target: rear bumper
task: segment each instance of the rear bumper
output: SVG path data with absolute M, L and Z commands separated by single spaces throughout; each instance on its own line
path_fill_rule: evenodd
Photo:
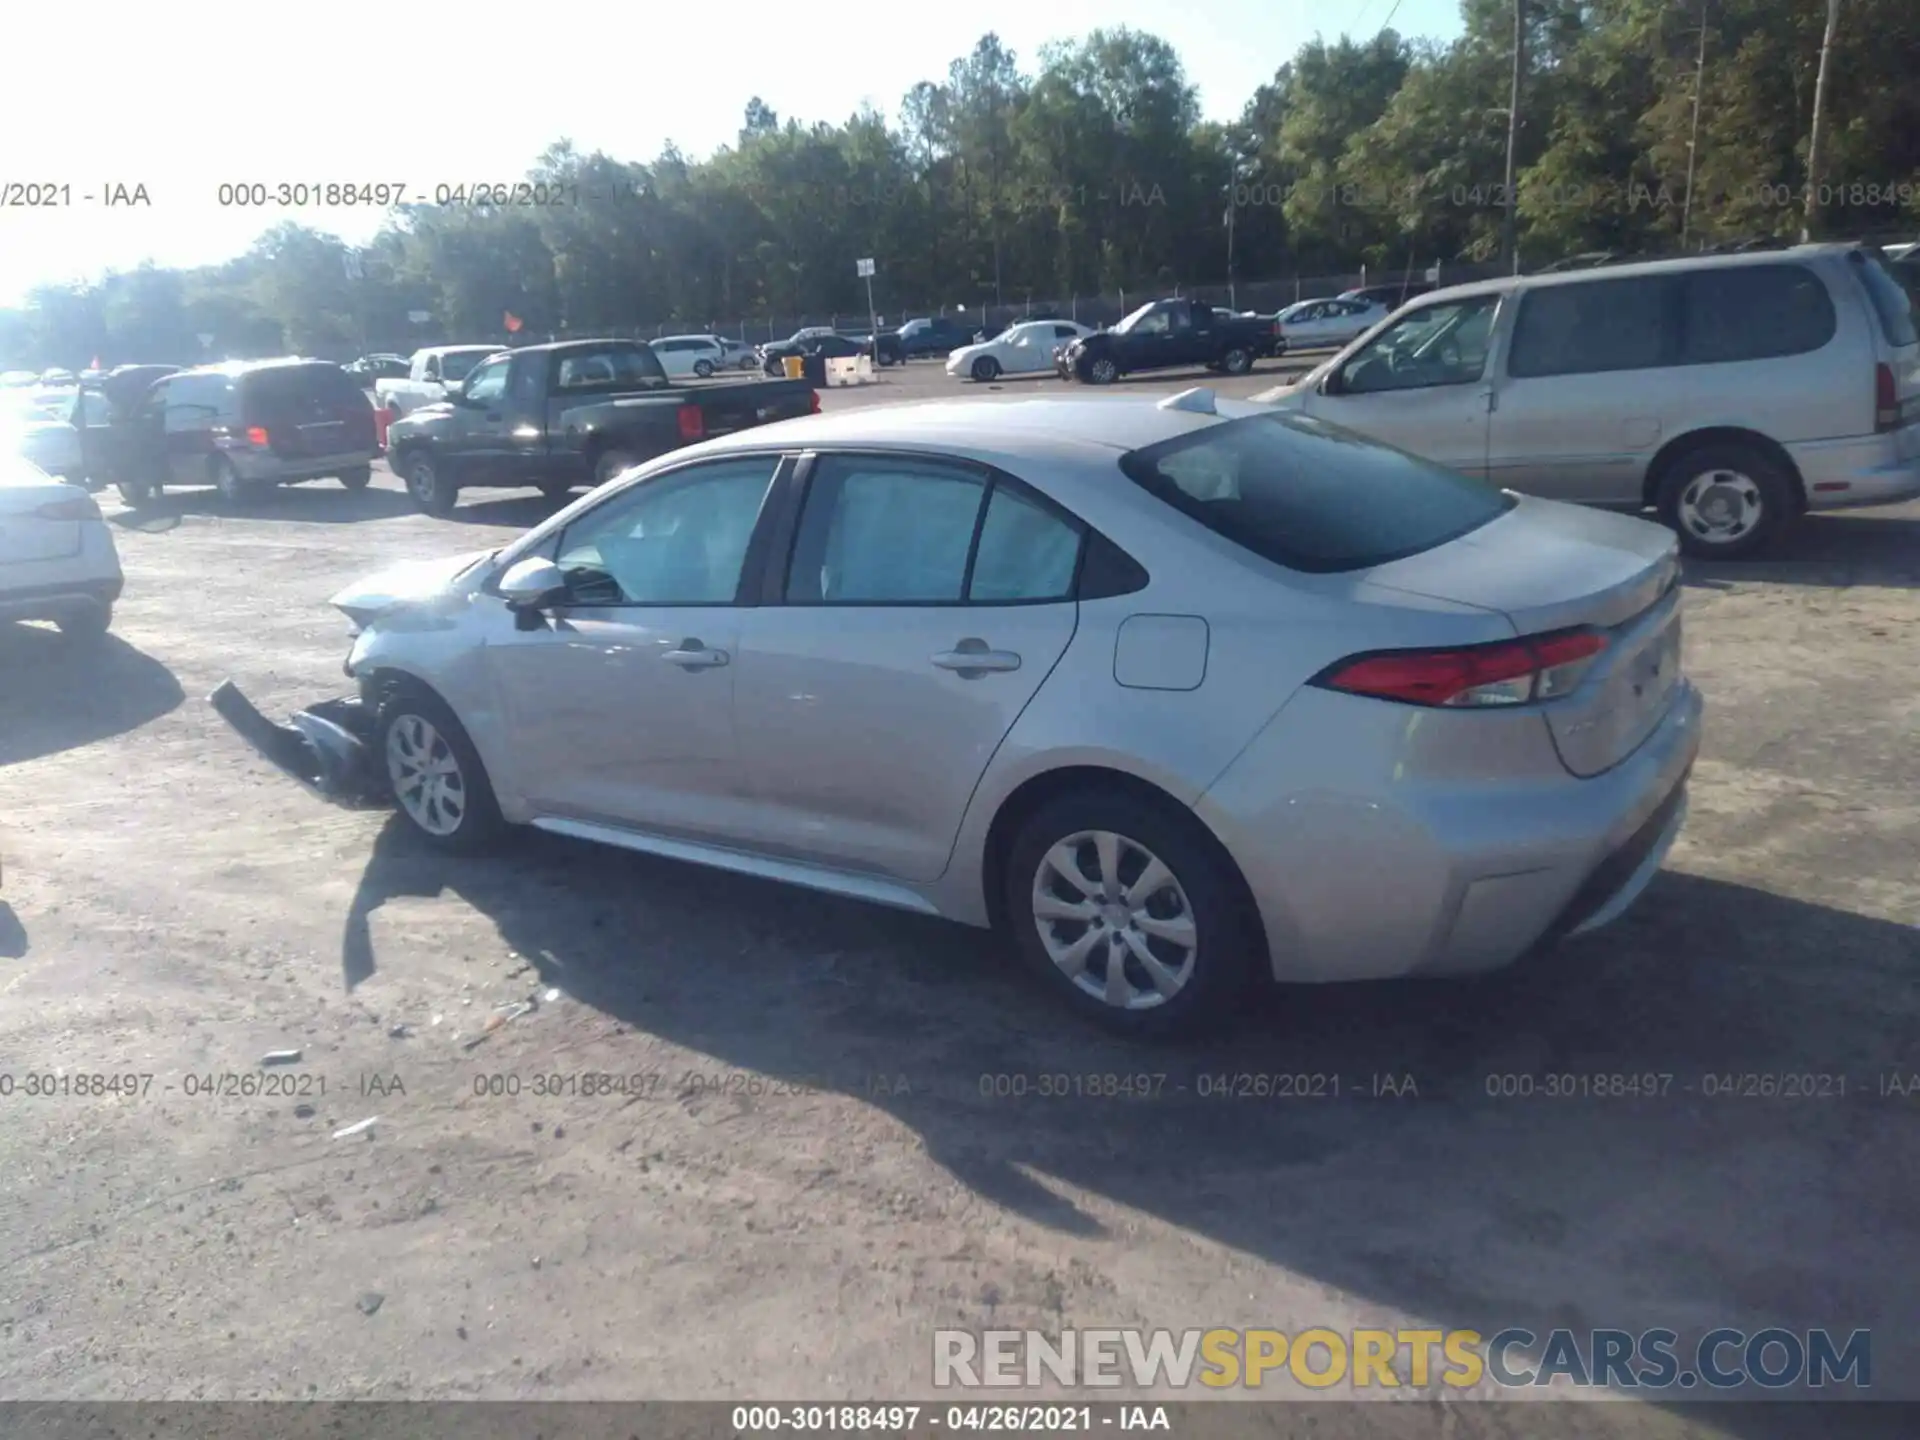
M 58 620 L 79 611 L 108 609 L 120 598 L 124 582 L 118 574 L 110 578 L 54 583 L 0 591 L 0 620 Z
M 374 713 L 358 696 L 326 700 L 295 713 L 287 724 L 276 724 L 266 718 L 229 679 L 212 691 L 208 702 L 242 740 L 279 769 L 322 798 L 353 806 L 380 804 L 388 798 L 373 759 Z
M 369 447 L 320 457 L 286 458 L 269 454 L 241 451 L 224 452 L 241 479 L 250 483 L 269 484 L 297 483 L 307 480 L 339 476 L 343 472 L 370 466 L 381 455 L 379 450 Z
M 1787 447 L 1805 483 L 1809 510 L 1818 511 L 1898 503 L 1920 496 L 1920 425 L 1910 425 L 1894 433 L 1843 441 L 1823 441 Z

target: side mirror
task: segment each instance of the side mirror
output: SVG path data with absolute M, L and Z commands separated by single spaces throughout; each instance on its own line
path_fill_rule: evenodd
M 1344 392 L 1343 367 L 1329 366 L 1315 388 L 1319 394 L 1326 396 L 1337 396 Z
M 511 609 L 526 612 L 537 611 L 552 604 L 566 595 L 568 587 L 566 576 L 554 562 L 542 557 L 533 557 L 516 562 L 501 579 L 499 593 Z

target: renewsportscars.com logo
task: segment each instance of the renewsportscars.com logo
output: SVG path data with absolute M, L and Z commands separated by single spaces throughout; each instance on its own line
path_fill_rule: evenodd
M 941 1388 L 1091 1387 L 1252 1389 L 1298 1386 L 1312 1390 L 1426 1388 L 1434 1383 L 1456 1389 L 1563 1386 L 1636 1390 L 1840 1387 L 1867 1390 L 1871 1384 L 1871 1332 L 1853 1329 L 1842 1341 L 1829 1331 L 1715 1329 L 1686 1344 L 1674 1330 L 1556 1329 L 1542 1336 L 1520 1327 L 1488 1334 L 1470 1330 L 1309 1328 L 1290 1335 L 1277 1329 L 1216 1330 L 1085 1329 L 1059 1332 L 938 1330 L 934 1336 L 934 1385 Z

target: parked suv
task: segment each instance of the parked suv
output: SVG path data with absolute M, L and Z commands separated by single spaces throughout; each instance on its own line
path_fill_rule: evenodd
M 128 505 L 142 505 L 168 486 L 216 486 L 228 501 L 239 501 L 267 487 L 333 476 L 350 490 L 364 490 L 371 481 L 371 464 L 379 453 L 372 404 L 360 386 L 338 365 L 308 358 L 230 363 L 178 372 L 153 383 L 130 420 L 133 430 L 116 483 Z
M 1255 398 L 1311 414 L 1520 492 L 1624 509 L 1654 506 L 1692 555 L 1729 559 L 1757 552 L 1792 519 L 1809 510 L 1887 504 L 1920 495 L 1920 344 L 1913 302 L 1876 253 L 1859 245 L 1825 245 L 1621 265 L 1457 286 L 1421 298 L 1299 381 Z

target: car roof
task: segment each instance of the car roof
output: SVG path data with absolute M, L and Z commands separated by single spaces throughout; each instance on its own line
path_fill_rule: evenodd
M 1415 298 L 1428 302 L 1521 291 L 1526 289 L 1673 273 L 1677 270 L 1734 268 L 1779 263 L 1784 259 L 1807 260 L 1843 254 L 1862 248 L 1851 242 L 1817 242 L 1800 245 L 1713 255 L 1673 256 L 1628 263 L 1600 265 L 1573 270 L 1504 277 L 1435 289 Z
M 155 378 L 161 381 L 194 376 L 215 375 L 231 378 L 279 369 L 315 368 L 320 367 L 339 369 L 333 362 L 311 357 L 288 356 L 265 359 L 227 361 L 195 367 Z

